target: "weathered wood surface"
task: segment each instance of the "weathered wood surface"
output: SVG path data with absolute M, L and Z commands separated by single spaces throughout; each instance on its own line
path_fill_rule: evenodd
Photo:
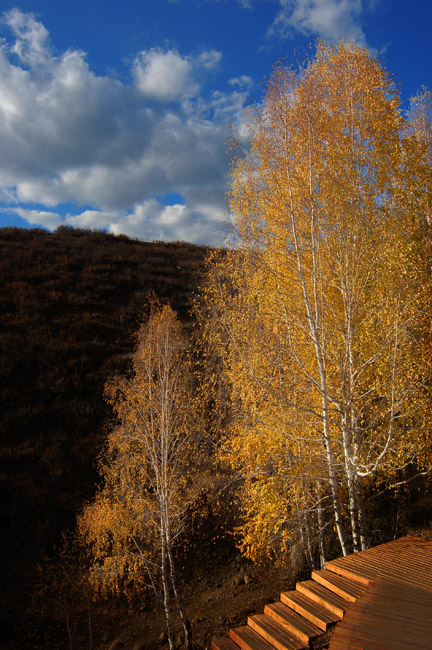
M 306 644 L 284 627 L 273 620 L 265 614 L 257 615 L 248 618 L 248 624 L 252 629 L 269 642 L 278 650 L 307 650 L 308 646 L 308 642 Z
M 297 589 L 296 591 L 284 592 L 280 595 L 281 601 L 300 615 L 324 631 L 326 631 L 330 626 L 342 618 L 321 605 L 311 600 L 299 591 Z
M 230 638 L 212 640 L 211 650 L 298 650 L 309 646 L 329 630 L 334 629 L 329 650 L 432 650 L 432 542 L 408 536 L 356 554 L 328 562 L 325 570 L 312 572 L 312 580 L 297 583 L 296 590 L 282 593 L 279 601 L 265 606 L 264 613 L 249 617 L 247 625 L 230 630 Z
M 364 593 L 366 586 L 358 582 L 344 577 L 328 570 L 312 571 L 312 579 L 316 582 L 329 589 L 340 596 L 347 601 L 354 602 Z
M 340 596 L 312 580 L 297 583 L 296 590 L 298 591 L 314 602 L 322 606 L 341 618 L 342 618 L 349 603 L 350 602 Z
M 336 626 L 329 646 L 330 650 L 343 650 L 353 648 L 359 648 L 366 650 L 404 649 L 409 650 L 432 649 L 432 591 L 379 577 L 373 581 L 364 595 L 355 603 L 349 605 L 345 614 L 344 620 Z
M 392 579 L 401 580 L 402 582 L 427 589 L 432 589 L 432 542 L 411 536 L 407 536 L 365 551 L 326 563 L 326 570 L 355 579 L 364 583 L 374 579 L 378 575 Z
M 307 645 L 308 645 L 310 641 L 321 635 L 323 631 L 317 626 L 302 616 L 301 616 L 282 602 L 275 602 L 265 606 L 264 613 L 287 629 L 293 633 L 302 641 Z
M 336 625 L 328 650 L 432 650 L 432 542 L 412 537 L 406 537 L 370 550 L 329 563 L 328 570 L 344 570 L 344 575 L 350 572 L 357 577 L 368 578 L 370 582 L 363 595 L 355 602 L 349 604 L 345 612 L 344 619 Z

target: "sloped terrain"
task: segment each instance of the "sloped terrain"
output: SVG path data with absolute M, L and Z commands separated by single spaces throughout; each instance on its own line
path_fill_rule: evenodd
M 432 601 L 431 573 L 432 541 L 409 535 L 355 554 L 327 562 L 324 570 L 312 572 L 311 579 L 297 582 L 294 590 L 281 593 L 278 601 L 265 606 L 263 614 L 259 613 L 248 617 L 245 625 L 231 628 L 228 636 L 211 640 L 211 650 L 319 650 L 326 648 L 341 650 L 352 648 L 376 650 L 390 647 L 405 648 L 411 647 L 430 648 L 431 625 L 427 619 Z
M 187 326 L 190 300 L 202 277 L 207 249 L 186 243 L 145 243 L 103 233 L 62 228 L 52 234 L 36 229 L 5 228 L 0 231 L 0 382 L 1 388 L 0 457 L 2 560 L 0 602 L 2 641 L 14 636 L 15 623 L 24 614 L 34 581 L 36 566 L 59 538 L 60 532 L 73 525 L 76 512 L 92 494 L 97 477 L 95 462 L 103 442 L 108 413 L 103 397 L 103 387 L 109 376 L 127 371 L 130 357 L 135 345 L 134 333 L 147 307 L 150 294 L 169 301 Z

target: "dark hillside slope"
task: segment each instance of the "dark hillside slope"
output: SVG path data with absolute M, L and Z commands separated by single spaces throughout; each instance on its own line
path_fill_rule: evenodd
M 133 335 L 150 293 L 170 302 L 182 319 L 187 321 L 189 301 L 202 276 L 207 249 L 185 243 L 144 243 L 102 233 L 61 228 L 53 235 L 43 230 L 0 229 L 0 380 L 1 386 L 0 459 L 2 554 L 0 602 L 1 617 L 11 625 L 23 607 L 31 590 L 35 566 L 65 527 L 72 524 L 76 511 L 91 494 L 96 476 L 94 462 L 102 442 L 107 410 L 103 400 L 103 386 L 110 375 L 126 370 L 135 343 Z

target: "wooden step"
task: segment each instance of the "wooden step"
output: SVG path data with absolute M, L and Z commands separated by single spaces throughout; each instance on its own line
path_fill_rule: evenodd
M 270 618 L 269 616 L 262 614 L 248 617 L 248 625 L 256 632 L 270 643 L 278 650 L 302 650 L 308 647 L 305 643 L 291 633 L 285 628 Z
M 322 570 L 320 571 L 313 571 L 311 576 L 314 581 L 350 602 L 354 602 L 364 593 L 366 586 L 361 584 L 358 582 L 341 576 L 333 572 L 326 570 Z
M 281 602 L 275 602 L 265 606 L 264 613 L 278 623 L 290 631 L 293 635 L 297 637 L 308 646 L 310 640 L 313 640 L 322 634 L 322 630 L 318 627 L 286 605 Z
M 232 641 L 243 650 L 275 650 L 274 646 L 267 641 L 253 630 L 250 626 L 243 626 L 230 629 L 229 635 Z
M 347 565 L 343 563 L 344 558 L 338 558 L 337 560 L 333 560 L 326 563 L 326 570 L 330 571 L 339 575 L 347 578 L 366 586 L 367 587 L 371 581 L 373 576 L 368 574 L 367 576 L 360 573 L 361 572 L 347 567 Z
M 211 641 L 210 646 L 210 650 L 239 650 L 239 646 L 231 639 L 227 637 L 221 638 L 216 638 Z
M 298 582 L 295 589 L 311 600 L 316 602 L 320 605 L 341 618 L 343 618 L 346 609 L 349 603 L 347 600 L 311 580 Z
M 325 631 L 333 624 L 339 621 L 342 617 L 335 614 L 310 599 L 298 591 L 282 592 L 279 600 L 319 628 Z

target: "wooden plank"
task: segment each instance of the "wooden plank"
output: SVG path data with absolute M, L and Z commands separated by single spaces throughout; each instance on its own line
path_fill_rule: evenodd
M 300 615 L 312 622 L 315 625 L 324 631 L 328 630 L 330 626 L 340 620 L 342 620 L 340 616 L 336 615 L 305 596 L 297 591 L 293 591 L 289 592 L 283 592 L 280 597 L 281 601 Z
M 386 599 L 391 598 L 401 601 L 405 600 L 409 602 L 415 602 L 432 604 L 432 592 L 424 588 L 407 584 L 397 581 L 387 579 L 380 577 L 371 583 L 368 591 L 368 595 L 374 595 L 374 597 L 381 597 Z
M 393 636 L 396 631 L 398 636 L 405 634 L 409 631 L 409 636 L 431 637 L 431 628 L 430 619 L 423 625 L 417 625 L 415 620 L 411 621 L 402 617 L 396 618 L 391 616 L 386 613 L 378 613 L 374 615 L 362 612 L 349 612 L 343 622 L 338 625 L 342 628 L 351 626 L 352 628 L 367 627 L 376 628 L 380 634 L 383 629 L 386 635 Z
M 264 613 L 288 629 L 296 636 L 301 639 L 304 643 L 309 644 L 309 641 L 315 639 L 323 633 L 323 632 L 320 628 L 309 621 L 281 602 L 276 602 L 265 606 Z
M 311 600 L 317 603 L 336 615 L 342 618 L 349 603 L 346 599 L 343 598 L 311 580 L 305 581 L 296 584 L 296 590 L 303 594 Z
M 384 618 L 377 619 L 373 619 L 369 617 L 361 617 L 357 619 L 350 617 L 349 621 L 338 624 L 341 630 L 345 629 L 355 636 L 360 632 L 366 632 L 372 634 L 378 638 L 394 640 L 399 640 L 408 637 L 411 643 L 418 643 L 421 647 L 425 647 L 425 643 L 431 639 L 430 632 L 430 628 L 421 630 L 414 625 L 408 627 L 405 621 L 398 625 L 394 620 L 388 620 Z
M 415 562 L 415 564 L 421 566 L 426 565 L 427 561 L 432 559 L 432 553 L 431 549 L 426 546 L 422 548 L 413 548 L 409 551 L 399 550 L 397 552 L 397 557 L 406 558 L 411 561 Z
M 353 641 L 357 642 L 361 641 L 363 650 L 423 650 L 427 648 L 431 649 L 431 645 L 426 646 L 413 643 L 409 640 L 405 639 L 398 639 L 378 638 L 372 634 L 364 630 L 355 630 L 355 636 L 352 632 L 341 629 L 334 633 L 335 639 L 351 642 Z M 329 650 L 332 650 L 332 645 L 330 640 Z
M 268 615 L 262 614 L 248 617 L 248 625 L 256 632 L 270 643 L 278 650 L 306 650 L 307 646 L 303 641 L 291 634 L 288 630 L 271 619 Z
M 332 637 L 331 642 L 330 640 L 329 650 L 370 650 L 370 646 L 366 645 L 361 639 L 354 639 L 338 638 Z M 374 648 L 374 650 L 383 650 L 380 648 Z
M 248 626 L 242 626 L 231 629 L 229 633 L 232 640 L 243 650 L 275 650 L 274 646 L 267 641 L 262 637 L 252 630 L 252 628 Z
M 227 637 L 223 637 L 221 638 L 217 638 L 212 640 L 210 644 L 210 650 L 239 650 L 239 646 L 231 639 Z
M 336 573 L 346 575 L 350 572 L 358 576 L 371 578 L 373 574 L 396 578 L 406 583 L 420 586 L 432 591 L 432 545 L 429 541 L 406 537 L 344 558 L 327 563 L 327 569 Z
M 351 602 L 355 602 L 364 592 L 367 586 L 360 584 L 356 581 L 345 578 L 330 571 L 324 570 L 312 572 L 312 579 L 326 588 Z
M 351 567 L 346 564 L 342 564 L 336 560 L 334 560 L 326 563 L 326 569 L 333 572 L 345 577 L 351 579 L 367 586 L 371 580 L 375 577 L 375 573 L 371 573 L 368 577 L 365 574 L 355 570 Z
M 418 650 L 432 647 L 432 542 L 408 536 L 380 546 L 327 563 L 326 570 L 313 572 L 312 580 L 298 583 L 296 591 L 281 593 L 281 602 L 266 605 L 263 613 L 248 618 L 249 625 L 230 630 L 230 638 L 214 639 L 210 645 L 210 650 L 295 650 L 306 647 L 310 639 L 316 639 L 331 627 L 335 627 L 329 646 L 330 650 Z M 346 617 L 341 621 L 344 611 Z
M 345 640 L 333 639 L 332 637 L 331 644 L 328 649 L 335 650 L 366 650 L 365 645 L 361 641 L 354 639 L 350 639 L 349 641 Z
M 426 547 L 423 543 L 415 549 L 396 545 L 375 551 L 367 556 L 365 551 L 362 558 L 355 557 L 342 558 L 345 566 L 358 571 L 367 572 L 365 560 L 369 561 L 369 571 L 376 570 L 377 575 L 365 592 L 357 601 L 350 603 L 346 610 L 344 620 L 336 625 L 329 647 L 332 650 L 422 650 L 427 649 L 432 650 L 432 569 L 427 563 L 427 555 L 423 554 L 423 560 L 418 560 L 419 549 L 432 551 L 432 542 Z
M 416 578 L 423 578 L 425 567 L 420 567 L 416 568 L 413 564 L 412 558 L 404 558 L 399 556 L 391 557 L 377 557 L 365 558 L 360 562 L 360 558 L 353 558 L 346 566 L 361 568 L 363 566 L 376 572 L 376 574 L 381 574 L 384 572 L 396 575 L 404 575 L 409 571 L 408 575 L 418 576 Z
M 357 638 L 345 637 L 341 635 L 336 638 L 331 640 L 329 647 L 329 650 L 334 650 L 336 643 L 339 643 L 339 647 L 345 650 L 357 649 L 362 650 L 391 650 L 390 646 L 383 647 L 382 643 L 373 642 L 366 640 L 361 637 Z
M 361 566 L 358 562 L 354 565 L 353 563 L 346 563 L 342 564 L 335 560 L 334 563 L 327 563 L 327 568 L 331 571 L 348 578 L 356 579 L 365 583 L 370 582 L 379 576 L 388 578 L 398 580 L 406 584 L 411 584 L 425 589 L 432 590 L 432 574 L 430 579 L 424 575 L 418 575 L 410 573 L 409 567 L 399 566 L 396 570 L 394 567 L 394 561 L 387 566 L 383 563 L 377 562 L 375 566 L 371 563 L 366 567 L 365 565 Z
M 402 609 L 398 608 L 396 609 L 389 603 L 387 612 L 382 611 L 381 609 L 377 611 L 376 605 L 372 603 L 369 607 L 350 607 L 345 614 L 345 620 L 348 616 L 351 617 L 356 618 L 360 616 L 373 618 L 379 616 L 384 617 L 384 616 L 391 620 L 399 621 L 402 615 L 406 622 L 405 625 L 409 624 L 422 626 L 427 621 L 426 625 L 429 626 L 429 622 L 431 610 L 430 609 L 426 612 L 423 612 L 423 615 L 426 615 L 426 619 L 422 621 L 419 617 L 419 612 L 406 612 Z
M 426 611 L 432 612 L 432 607 L 430 603 L 426 603 L 411 601 L 405 596 L 399 600 L 394 597 L 392 598 L 390 594 L 386 597 L 374 594 L 368 594 L 368 598 L 363 601 L 362 599 L 350 605 L 350 611 L 368 611 L 372 612 L 389 610 L 387 611 L 400 615 L 408 615 L 411 611 L 418 618 L 422 611 Z
M 338 636 L 331 639 L 329 646 L 329 650 L 334 650 L 337 643 L 341 649 L 346 650 L 358 649 L 361 650 L 394 650 L 390 644 L 385 645 L 375 640 L 365 639 L 361 636 L 354 638 L 350 636 L 346 636 L 342 634 L 338 634 Z

